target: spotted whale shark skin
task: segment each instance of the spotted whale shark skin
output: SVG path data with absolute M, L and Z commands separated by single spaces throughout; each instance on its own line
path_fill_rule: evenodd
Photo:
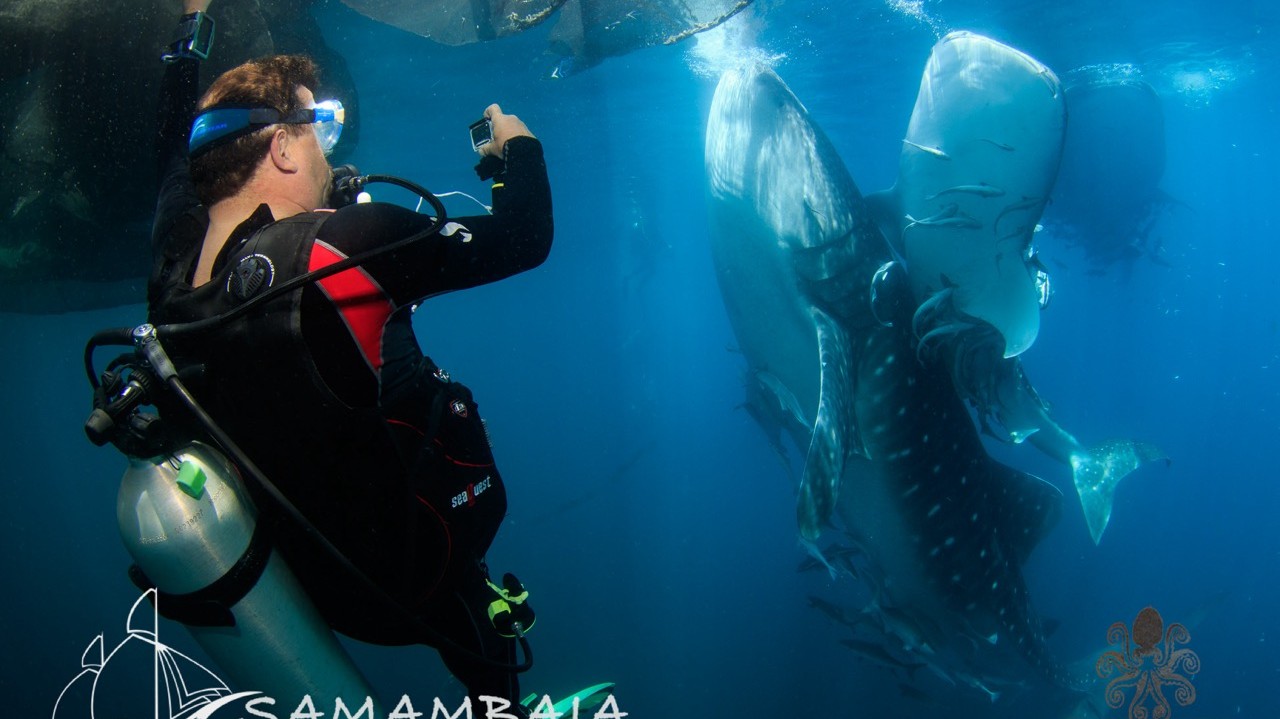
M 715 92 L 707 127 L 705 155 L 712 226 L 711 252 L 728 316 L 752 376 L 760 378 L 758 387 L 775 395 L 774 407 L 798 446 L 806 449 L 797 505 L 798 522 L 802 536 L 814 539 L 831 516 L 846 460 L 860 451 L 852 404 L 852 336 L 873 322 L 867 308 L 868 279 L 889 252 L 862 197 L 828 139 L 810 118 L 806 109 L 773 71 L 763 66 L 749 66 L 724 73 Z
M 947 34 L 932 49 L 902 146 L 897 183 L 890 189 L 874 199 L 881 209 L 882 230 L 904 256 L 917 303 L 951 288 L 956 310 L 994 326 L 1004 338 L 1004 357 L 1018 356 L 1033 344 L 1039 329 L 1040 297 L 1031 247 L 1033 234 L 1056 178 L 1065 139 L 1066 109 L 1060 82 L 1051 70 L 1023 52 L 976 33 L 960 31 Z
M 941 676 L 986 691 L 994 700 L 1003 692 L 1043 685 L 1078 691 L 1089 687 L 1088 678 L 1069 671 L 1049 652 L 1042 623 L 1035 612 L 1021 567 L 1059 518 L 1063 494 L 1049 483 L 995 461 L 988 454 L 944 363 L 917 361 L 911 329 L 900 323 L 864 334 L 857 347 L 855 414 L 862 429 L 865 456 L 849 461 L 837 507 L 838 517 L 857 545 L 865 551 L 876 571 L 866 573 L 875 599 L 866 612 L 876 618 L 890 644 L 902 646 Z

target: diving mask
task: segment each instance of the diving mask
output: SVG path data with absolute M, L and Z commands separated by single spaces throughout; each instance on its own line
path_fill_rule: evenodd
M 345 111 L 340 101 L 334 99 L 320 102 L 313 107 L 298 110 L 285 117 L 273 108 L 234 106 L 214 106 L 200 113 L 194 122 L 191 130 L 188 148 L 189 156 L 193 157 L 242 136 L 274 124 L 312 124 L 320 147 L 326 156 L 330 154 L 340 138 L 345 117 Z

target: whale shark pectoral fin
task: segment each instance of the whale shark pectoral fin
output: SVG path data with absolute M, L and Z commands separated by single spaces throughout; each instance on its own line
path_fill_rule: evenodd
M 1004 489 L 992 503 L 1000 533 L 1019 565 L 1024 564 L 1038 544 L 1056 524 L 1061 514 L 1062 492 L 1055 486 L 1034 475 L 1013 469 L 993 460 L 991 464 L 992 474 L 999 480 L 997 486 Z
M 1170 460 L 1161 450 L 1150 444 L 1125 440 L 1112 440 L 1086 451 L 1074 453 L 1071 457 L 1074 481 L 1089 530 L 1095 544 L 1099 543 L 1110 517 L 1116 487 L 1124 477 L 1148 462 L 1163 460 L 1168 464 Z
M 815 308 L 811 310 L 818 337 L 820 368 L 819 402 L 801 481 L 797 507 L 797 516 L 800 532 L 804 539 L 811 541 L 817 538 L 823 524 L 827 523 L 834 508 L 846 460 L 849 455 L 863 452 L 854 412 L 855 373 L 849 334 L 822 310 Z

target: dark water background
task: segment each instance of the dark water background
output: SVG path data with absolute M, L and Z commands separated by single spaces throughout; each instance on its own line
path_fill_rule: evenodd
M 1135 62 L 1160 92 L 1168 128 L 1166 191 L 1183 202 L 1158 227 L 1170 267 L 1145 261 L 1093 275 L 1075 249 L 1042 237 L 1057 293 L 1024 363 L 1060 422 L 1088 444 L 1116 435 L 1155 442 L 1174 458 L 1171 468 L 1144 470 L 1121 486 L 1109 531 L 1098 548 L 1089 541 L 1066 471 L 1027 448 L 992 448 L 1002 460 L 1051 480 L 1066 492 L 1063 519 L 1031 559 L 1027 578 L 1039 612 L 1062 622 L 1050 645 L 1066 661 L 1103 649 L 1107 627 L 1153 604 L 1168 621 L 1185 621 L 1202 664 L 1194 706 L 1173 708 L 1174 717 L 1280 717 L 1280 621 L 1280 461 L 1280 302 L 1277 298 L 1277 39 L 1280 11 L 1264 2 L 927 2 L 923 5 L 792 1 L 765 3 L 718 35 L 629 55 L 565 80 L 549 81 L 544 30 L 478 47 L 445 48 L 367 20 L 333 2 L 319 11 L 327 37 L 348 57 L 363 103 L 363 139 L 353 159 L 362 169 L 416 178 L 436 191 L 485 192 L 472 174 L 464 127 L 492 100 L 521 116 L 546 145 L 556 204 L 557 242 L 546 266 L 505 282 L 430 301 L 415 319 L 424 349 L 478 394 L 509 489 L 512 510 L 489 560 L 495 571 L 516 570 L 531 587 L 540 620 L 533 637 L 538 662 L 523 686 L 555 695 L 597 680 L 616 680 L 620 706 L 634 717 L 859 717 L 1006 716 L 1015 711 L 922 674 L 915 685 L 933 698 L 905 697 L 898 677 L 858 661 L 837 643 L 840 629 L 807 607 L 806 595 L 838 596 L 842 589 L 818 574 L 799 574 L 792 487 L 740 403 L 742 362 L 724 314 L 709 257 L 702 159 L 703 131 L 716 76 L 748 41 L 761 49 L 831 137 L 864 193 L 891 185 L 902 135 L 930 47 L 946 29 L 975 30 L 1020 47 L 1059 72 L 1094 63 Z M 136 306 L 75 315 L 0 318 L 4 407 L 0 420 L 0 535 L 7 569 L 0 615 L 0 700 L 8 717 L 47 717 L 87 641 L 100 632 L 117 641 L 134 597 L 113 516 L 121 457 L 86 443 L 81 428 L 89 403 L 79 354 L 90 331 L 142 321 Z M 429 649 L 356 647 L 356 658 L 387 696 L 456 696 L 458 690 Z M 1064 711 L 1024 698 L 1017 711 L 1054 718 Z M 178 625 L 163 625 L 165 643 L 192 648 Z

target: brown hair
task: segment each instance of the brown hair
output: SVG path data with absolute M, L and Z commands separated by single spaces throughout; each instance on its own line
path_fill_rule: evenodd
M 202 111 L 215 105 L 236 105 L 273 108 L 284 117 L 301 108 L 296 89 L 301 85 L 315 90 L 318 80 L 318 68 L 309 57 L 298 55 L 276 55 L 249 61 L 224 73 L 214 81 L 199 102 L 197 110 Z M 210 205 L 233 195 L 244 187 L 269 149 L 275 125 L 248 134 L 198 155 L 190 161 L 190 173 L 197 194 L 205 205 Z M 311 130 L 304 125 L 285 125 L 288 132 L 298 135 Z

